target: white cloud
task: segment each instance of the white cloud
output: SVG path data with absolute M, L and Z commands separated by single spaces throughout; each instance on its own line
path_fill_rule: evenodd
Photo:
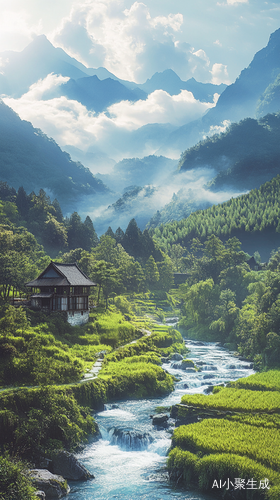
M 227 129 L 231 124 L 230 120 L 224 120 L 221 124 L 220 126 L 216 125 L 211 125 L 209 131 L 205 134 L 203 135 L 203 139 L 205 139 L 208 137 L 225 132 Z
M 44 98 L 46 94 L 47 94 L 51 91 L 53 91 L 60 85 L 67 82 L 71 78 L 67 77 L 64 77 L 60 75 L 49 74 L 46 78 L 40 80 L 34 84 L 30 86 L 29 90 L 27 94 L 25 94 L 27 100 L 32 101 L 38 101 Z
M 147 100 L 133 103 L 126 101 L 112 105 L 106 112 L 98 115 L 87 110 L 83 105 L 76 101 L 70 100 L 65 97 L 47 98 L 58 86 L 66 80 L 63 76 L 49 75 L 44 79 L 31 86 L 28 92 L 18 99 L 4 97 L 4 102 L 15 110 L 21 118 L 32 122 L 35 127 L 40 128 L 49 136 L 54 138 L 61 145 L 69 144 L 84 150 L 95 145 L 100 149 L 120 160 L 129 150 L 129 134 L 146 124 L 161 123 L 170 123 L 176 126 L 182 125 L 202 116 L 207 110 L 215 105 L 214 103 L 202 103 L 194 98 L 192 93 L 184 90 L 178 95 L 171 96 L 165 91 L 157 90 L 148 96 Z M 145 150 L 145 154 L 155 152 Z
M 193 76 L 198 80 L 209 81 L 209 59 L 202 49 L 195 50 L 188 44 L 180 41 L 176 38 L 183 28 L 184 20 L 182 13 L 163 15 L 152 17 L 149 8 L 142 2 L 135 2 L 125 10 L 122 1 L 115 2 L 108 0 L 95 0 L 94 2 L 84 1 L 74 5 L 69 16 L 64 18 L 59 27 L 52 35 L 51 39 L 54 44 L 61 46 L 72 55 L 92 67 L 103 66 L 121 78 L 139 82 L 143 82 L 153 74 L 171 68 L 185 80 Z
M 114 117 L 121 126 L 134 130 L 148 123 L 170 123 L 177 126 L 180 126 L 197 118 L 203 115 L 209 108 L 214 107 L 214 103 L 203 103 L 195 99 L 192 93 L 186 90 L 182 90 L 179 95 L 170 96 L 168 93 L 162 90 L 156 90 L 144 101 L 138 101 L 134 103 L 126 101 L 112 105 L 109 109 L 110 114 Z
M 220 63 L 216 63 L 212 65 L 211 75 L 212 73 L 212 78 L 211 82 L 214 84 L 218 84 L 222 83 L 229 84 L 231 83 L 229 77 L 227 69 L 227 65 L 219 64 Z
M 36 23 L 30 22 L 30 17 L 24 9 L 14 10 L 14 11 L 4 7 L 1 11 L 0 22 L 0 43 L 1 51 L 7 50 L 17 50 L 20 43 L 23 47 L 32 40 L 33 36 L 39 34 L 41 29 L 41 23 L 39 19 Z
M 227 0 L 226 3 L 222 3 L 218 2 L 217 3 L 218 6 L 229 5 L 236 5 L 245 3 L 249 3 L 249 0 Z
M 233 5 L 241 3 L 248 3 L 249 0 L 227 0 L 227 4 L 229 5 Z

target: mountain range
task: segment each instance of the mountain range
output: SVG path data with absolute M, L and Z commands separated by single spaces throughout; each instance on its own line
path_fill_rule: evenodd
M 156 73 L 142 85 L 119 79 L 104 68 L 87 68 L 62 50 L 53 46 L 45 36 L 36 37 L 31 44 L 19 53 L 10 52 L 2 53 L 1 57 L 6 63 L 0 76 L 0 91 L 16 98 L 28 90 L 29 86 L 51 73 L 59 74 L 70 79 L 54 89 L 56 94 L 44 98 L 63 96 L 81 103 L 95 113 L 108 113 L 108 107 L 117 102 L 145 100 L 149 94 L 157 90 L 162 90 L 170 95 L 177 95 L 182 89 L 192 92 L 195 98 L 203 102 L 210 102 L 216 93 L 221 94 L 216 105 L 201 118 L 182 127 L 162 123 L 148 124 L 127 133 L 127 147 L 134 155 L 117 163 L 96 145 L 83 151 L 69 144 L 68 149 L 74 160 L 40 130 L 23 121 L 1 101 L 0 106 L 0 165 L 1 179 L 17 188 L 22 184 L 28 192 L 44 188 L 57 197 L 64 207 L 79 199 L 79 207 L 96 220 L 97 230 L 102 231 L 111 223 L 115 230 L 120 224 L 120 217 L 124 227 L 134 216 L 142 229 L 153 215 L 150 225 L 155 226 L 165 221 L 186 217 L 190 212 L 230 198 L 258 186 L 279 172 L 279 114 L 264 116 L 267 112 L 276 113 L 280 108 L 280 29 L 270 36 L 267 46 L 257 53 L 248 67 L 243 70 L 235 82 L 227 87 L 198 83 L 193 78 L 184 83 L 172 70 Z M 156 154 L 142 157 L 143 145 L 151 144 Z M 96 172 L 99 164 L 101 170 L 95 177 L 89 169 L 84 167 L 79 160 Z M 110 165 L 110 172 L 102 173 L 103 167 Z M 180 157 L 180 161 L 171 160 L 165 156 Z M 97 195 L 102 193 L 102 202 Z
M 271 86 L 275 87 L 279 81 L 278 76 L 280 73 L 280 28 L 272 33 L 266 47 L 256 53 L 249 66 L 242 71 L 234 83 L 228 86 L 221 94 L 215 107 L 211 109 L 200 119 L 183 126 L 179 128 L 166 139 L 164 145 L 160 147 L 158 153 L 164 155 L 172 153 L 175 154 L 183 151 L 200 141 L 206 136 L 213 133 L 213 128 L 222 126 L 226 122 L 237 122 L 247 117 L 257 118 L 256 117 L 264 116 L 267 112 L 277 112 L 280 108 L 279 89 L 278 92 L 278 97 L 270 95 L 269 102 L 269 108 L 261 105 L 266 99 L 268 93 L 270 94 Z

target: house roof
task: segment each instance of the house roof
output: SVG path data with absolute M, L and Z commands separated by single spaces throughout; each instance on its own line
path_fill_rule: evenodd
M 76 263 L 66 264 L 51 262 L 47 268 L 34 280 L 30 282 L 26 283 L 26 286 L 31 287 L 63 286 L 95 286 L 96 284 L 90 280 L 82 270 L 78 266 Z

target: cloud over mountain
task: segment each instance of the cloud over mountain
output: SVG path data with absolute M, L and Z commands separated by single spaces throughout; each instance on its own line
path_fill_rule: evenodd
M 104 66 L 119 77 L 139 82 L 143 81 L 156 71 L 163 71 L 168 67 L 179 73 L 182 78 L 187 79 L 193 76 L 200 81 L 209 81 L 211 77 L 210 61 L 204 51 L 199 48 L 193 48 L 190 44 L 178 40 L 177 34 L 181 31 L 184 19 L 181 13 L 162 15 L 153 17 L 148 6 L 141 2 L 135 2 L 128 8 L 124 9 L 123 2 L 117 2 L 110 0 L 97 0 L 93 2 L 84 1 L 73 5 L 70 15 L 63 19 L 60 25 L 53 34 L 52 41 L 89 66 Z
M 55 75 L 49 75 L 44 79 L 40 80 L 31 86 L 28 92 L 18 99 L 4 97 L 4 102 L 15 110 L 21 118 L 32 122 L 34 126 L 42 129 L 48 135 L 52 137 L 60 144 L 70 144 L 84 150 L 91 146 L 95 145 L 118 160 L 129 153 L 127 140 L 130 133 L 145 125 L 156 123 L 162 124 L 168 122 L 175 126 L 179 126 L 200 117 L 209 109 L 213 107 L 215 103 L 207 103 L 196 100 L 191 92 L 184 90 L 178 95 L 171 96 L 163 90 L 157 90 L 150 94 L 146 100 L 134 102 L 124 101 L 111 105 L 106 112 L 98 114 L 88 111 L 86 107 L 76 101 L 68 99 L 64 96 L 51 98 L 49 97 L 61 83 L 66 82 L 67 78 Z M 151 150 L 147 154 L 155 151 Z

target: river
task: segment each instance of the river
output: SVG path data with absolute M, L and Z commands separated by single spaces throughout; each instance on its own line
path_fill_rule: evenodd
M 240 361 L 231 353 L 216 343 L 199 342 L 186 340 L 186 346 L 191 350 L 187 357 L 200 366 L 201 372 L 189 373 L 173 366 L 176 361 L 163 365 L 163 368 L 181 380 L 176 383 L 174 392 L 163 398 L 145 400 L 123 401 L 106 405 L 105 410 L 95 415 L 103 438 L 98 441 L 88 444 L 83 452 L 76 457 L 95 475 L 95 479 L 89 481 L 75 483 L 70 481 L 71 493 L 67 496 L 68 500 L 109 500 L 113 499 L 122 500 L 207 500 L 213 498 L 199 492 L 179 488 L 169 483 L 165 468 L 166 460 L 166 454 L 171 443 L 172 425 L 166 429 L 154 427 L 150 415 L 155 414 L 156 406 L 169 406 L 179 403 L 183 394 L 203 393 L 209 385 L 215 385 L 250 375 L 254 373 L 248 362 Z

